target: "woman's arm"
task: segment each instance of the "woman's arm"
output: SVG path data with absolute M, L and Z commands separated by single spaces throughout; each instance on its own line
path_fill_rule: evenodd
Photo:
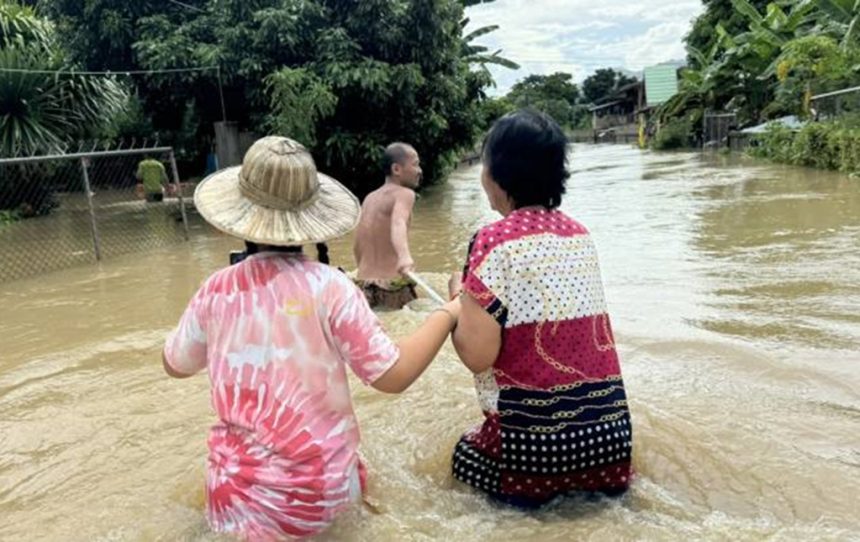
M 498 357 L 502 343 L 502 327 L 469 293 L 462 293 L 460 297 L 462 307 L 457 326 L 452 335 L 452 341 L 455 349 L 463 363 L 474 373 L 481 373 L 492 367 Z
M 434 310 L 417 330 L 397 343 L 401 354 L 396 363 L 372 384 L 375 389 L 389 393 L 399 393 L 405 390 L 420 376 L 433 360 L 453 329 L 457 326 L 457 322 L 460 314 L 460 301 L 456 300 L 445 304 L 442 308 Z
M 186 378 L 194 375 L 204 369 L 207 364 L 206 303 L 203 293 L 205 291 L 202 287 L 192 298 L 185 310 L 176 329 L 169 334 L 162 350 L 162 359 L 164 371 L 173 378 Z
M 162 350 L 162 355 L 163 367 L 166 374 L 173 378 L 181 379 L 190 377 L 195 375 L 193 374 L 188 374 L 180 372 L 176 370 L 168 363 L 166 351 Z

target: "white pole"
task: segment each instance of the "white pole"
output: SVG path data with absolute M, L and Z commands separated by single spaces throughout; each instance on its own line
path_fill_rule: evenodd
M 91 189 L 88 172 L 88 158 L 82 157 L 80 160 L 82 172 L 84 187 L 87 199 L 90 218 L 91 232 L 93 241 L 95 257 L 97 261 L 101 261 L 100 238 L 97 223 L 93 198 L 93 193 Z
M 403 274 L 408 278 L 414 282 L 419 286 L 436 302 L 440 305 L 444 305 L 446 302 L 444 298 L 440 295 L 430 286 L 414 272 L 407 272 Z

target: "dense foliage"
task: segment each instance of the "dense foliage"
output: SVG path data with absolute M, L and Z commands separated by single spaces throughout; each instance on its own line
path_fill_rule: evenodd
M 750 150 L 750 154 L 783 163 L 827 169 L 837 170 L 852 174 L 860 174 L 860 130 L 857 119 L 848 119 L 841 121 L 814 123 L 809 123 L 797 132 L 778 125 L 770 126 L 764 134 L 757 136 L 755 144 Z
M 99 129 L 105 118 L 110 118 L 123 110 L 128 100 L 127 92 L 112 78 L 98 78 L 66 74 L 56 75 L 50 72 L 71 70 L 78 67 L 71 59 L 59 42 L 53 24 L 30 8 L 17 3 L 0 1 L 0 68 L 7 70 L 0 73 L 0 155 L 5 157 L 60 152 L 73 140 L 91 135 Z
M 810 96 L 860 84 L 860 4 L 854 0 L 787 0 L 780 2 L 769 2 L 742 0 L 711 0 L 705 2 L 706 10 L 694 23 L 693 29 L 687 37 L 688 66 L 681 72 L 680 92 L 657 111 L 658 121 L 665 126 L 673 119 L 694 119 L 690 125 L 693 132 L 700 130 L 702 114 L 707 110 L 737 112 L 739 126 L 748 125 L 788 115 L 810 118 L 814 113 L 810 103 Z M 697 139 L 699 134 L 693 133 L 691 139 Z
M 635 78 L 626 75 L 610 68 L 603 68 L 597 70 L 583 81 L 582 90 L 585 102 L 594 104 L 614 91 L 628 84 L 635 82 Z
M 239 123 L 241 129 L 262 133 L 278 133 L 294 137 L 311 148 L 321 167 L 361 193 L 380 183 L 378 163 L 384 146 L 394 140 L 407 140 L 419 150 L 428 181 L 439 179 L 462 151 L 476 141 L 484 114 L 481 104 L 492 79 L 484 64 L 516 65 L 476 44 L 474 40 L 496 28 L 488 26 L 464 35 L 464 2 L 453 0 L 207 0 L 176 2 L 165 0 L 56 0 L 46 4 L 76 58 L 92 69 L 130 70 L 206 66 L 220 66 L 228 119 Z M 215 72 L 149 75 L 136 81 L 138 93 L 154 129 L 161 133 L 163 142 L 183 147 L 186 158 L 201 161 L 211 146 L 212 123 L 221 120 L 222 114 Z
M 486 119 L 491 121 L 509 111 L 519 108 L 532 108 L 548 114 L 567 130 L 589 128 L 591 121 L 589 106 L 608 98 L 620 88 L 637 80 L 618 71 L 608 68 L 602 68 L 586 78 L 580 86 L 573 82 L 572 75 L 564 72 L 558 72 L 548 75 L 530 75 L 514 84 L 506 96 L 486 103 L 484 107 Z
M 113 77 L 95 78 L 67 73 L 79 67 L 69 56 L 59 41 L 53 24 L 30 7 L 19 3 L 0 0 L 0 70 L 0 142 L 0 158 L 64 152 L 74 141 L 99 135 L 106 120 L 118 115 L 125 109 L 129 99 L 127 92 Z M 44 214 L 56 206 L 50 185 L 53 165 L 49 164 L 0 165 L 0 224 L 14 221 L 20 218 Z
M 570 74 L 558 72 L 547 76 L 541 75 L 531 75 L 516 83 L 506 97 L 517 108 L 530 107 L 546 113 L 555 119 L 562 127 L 575 128 L 588 121 L 587 108 L 582 102 L 583 97 L 578 86 L 573 82 Z

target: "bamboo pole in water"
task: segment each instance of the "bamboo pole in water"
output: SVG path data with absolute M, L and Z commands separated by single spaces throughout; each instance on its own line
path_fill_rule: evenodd
M 405 276 L 414 282 L 419 286 L 436 302 L 440 305 L 444 305 L 446 302 L 444 298 L 439 294 L 420 277 L 416 273 L 408 271 L 404 273 Z

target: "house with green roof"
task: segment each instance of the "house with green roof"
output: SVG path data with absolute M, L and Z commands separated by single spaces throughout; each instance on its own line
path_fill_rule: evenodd
M 611 133 L 616 140 L 619 134 L 626 139 L 633 137 L 641 137 L 649 112 L 668 100 L 678 92 L 678 64 L 661 64 L 644 68 L 642 80 L 617 89 L 612 93 L 598 100 L 590 109 L 592 116 L 592 127 L 596 141 Z

